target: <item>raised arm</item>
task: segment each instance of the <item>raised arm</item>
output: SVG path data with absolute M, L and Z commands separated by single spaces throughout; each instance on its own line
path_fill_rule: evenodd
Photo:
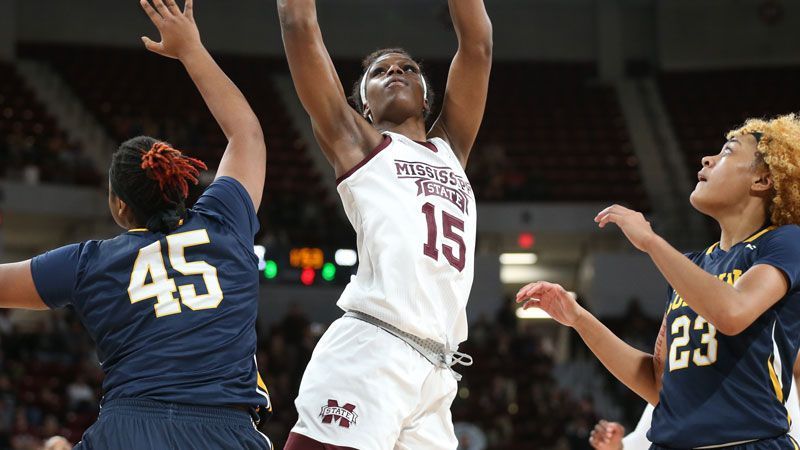
M 634 246 L 648 254 L 664 277 L 694 311 L 701 315 L 721 333 L 727 335 L 737 335 L 746 329 L 766 311 L 785 296 L 791 287 L 789 277 L 772 263 L 757 263 L 743 273 L 731 274 L 731 283 L 707 272 L 694 263 L 653 231 L 650 225 L 641 213 L 614 204 L 600 212 L 595 219 L 601 228 L 610 223 L 616 224 Z M 797 242 L 792 238 L 779 252 L 789 255 L 787 259 L 796 262 L 792 266 L 797 267 Z M 762 245 L 761 251 L 769 253 Z
M 492 26 L 484 5 L 483 0 L 448 0 L 450 12 L 458 39 L 458 49 L 451 64 L 444 96 L 441 112 L 428 136 L 442 138 L 449 142 L 461 161 L 462 165 L 466 166 L 467 160 L 477 135 L 484 113 L 487 96 L 489 79 L 492 61 Z
M 44 310 L 48 309 L 47 305 L 44 303 L 34 285 L 31 269 L 31 260 L 6 264 L 0 264 L 0 286 L 4 286 L 0 293 L 0 308 L 12 308 L 38 310 Z
M 325 155 L 334 168 L 337 177 L 343 174 L 362 161 L 366 154 L 378 145 L 382 138 L 379 132 L 349 106 L 343 87 L 323 41 L 317 18 L 315 0 L 278 0 L 277 4 L 286 56 L 297 93 L 305 109 L 311 117 L 315 134 Z
M 524 308 L 539 307 L 560 323 L 574 328 L 589 348 L 607 369 L 620 381 L 653 406 L 658 404 L 662 378 L 665 349 L 666 317 L 662 323 L 653 355 L 637 350 L 620 339 L 589 312 L 580 306 L 574 298 L 559 285 L 545 282 L 536 282 L 523 287 L 517 295 L 517 302 L 525 302 Z
M 141 38 L 147 49 L 161 55 L 180 60 L 198 89 L 212 114 L 220 126 L 228 141 L 228 145 L 224 153 L 217 172 L 217 176 L 229 176 L 240 182 L 248 192 L 257 211 L 263 192 L 266 168 L 266 147 L 261 126 L 255 114 L 241 92 L 219 67 L 202 44 L 193 15 L 193 0 L 186 0 L 183 12 L 173 0 L 152 0 L 153 4 L 146 0 L 140 0 L 141 5 L 161 34 L 161 42 L 155 42 L 146 37 Z

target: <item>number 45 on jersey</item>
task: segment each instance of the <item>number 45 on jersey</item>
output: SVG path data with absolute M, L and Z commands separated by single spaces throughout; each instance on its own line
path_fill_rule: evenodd
M 180 313 L 182 304 L 193 310 L 217 308 L 224 297 L 217 276 L 217 268 L 203 261 L 186 262 L 184 250 L 188 247 L 206 244 L 210 242 L 206 229 L 202 229 L 167 236 L 166 240 L 170 265 L 182 275 L 202 275 L 208 293 L 198 295 L 193 284 L 188 284 L 177 286 L 173 278 L 169 278 L 162 252 L 161 242 L 157 241 L 140 249 L 132 270 L 128 292 L 131 303 L 135 303 L 155 297 L 157 302 L 154 306 L 156 317 L 160 317 Z M 181 300 L 176 299 L 173 295 L 177 290 Z M 149 274 L 152 282 L 146 283 Z

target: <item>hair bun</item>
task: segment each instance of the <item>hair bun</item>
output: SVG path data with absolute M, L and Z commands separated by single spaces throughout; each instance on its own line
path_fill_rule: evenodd
M 167 209 L 154 213 L 148 220 L 146 226 L 147 229 L 153 232 L 168 233 L 173 231 L 179 227 L 183 222 L 185 214 L 185 209 L 181 211 L 177 209 Z

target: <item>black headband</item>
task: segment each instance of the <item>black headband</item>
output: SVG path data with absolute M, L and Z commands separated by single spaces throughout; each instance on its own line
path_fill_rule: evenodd
M 757 142 L 757 144 L 760 143 L 761 140 L 763 136 L 763 133 L 761 132 L 752 132 L 751 134 L 753 135 Z

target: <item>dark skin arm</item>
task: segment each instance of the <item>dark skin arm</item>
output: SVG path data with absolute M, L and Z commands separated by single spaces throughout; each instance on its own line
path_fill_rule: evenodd
M 49 309 L 39 295 L 34 284 L 31 269 L 30 260 L 25 261 L 0 265 L 0 286 L 4 287 L 0 291 L 0 308 L 10 308 L 36 310 L 44 310 Z
M 666 350 L 666 315 L 662 323 L 653 354 L 647 354 L 625 343 L 590 313 L 578 304 L 576 300 L 558 284 L 543 282 L 536 282 L 523 287 L 518 293 L 516 299 L 518 303 L 524 302 L 524 308 L 537 307 L 545 311 L 556 321 L 575 329 L 589 348 L 606 368 L 620 381 L 650 404 L 657 405 L 661 388 Z
M 483 0 L 448 0 L 450 12 L 458 39 L 458 48 L 450 67 L 441 113 L 429 133 L 429 137 L 440 137 L 449 143 L 459 158 L 462 166 L 466 166 L 467 161 L 481 124 L 485 108 L 492 61 L 492 26 L 484 5 Z
M 228 145 L 223 155 L 216 176 L 228 176 L 240 182 L 249 194 L 256 210 L 260 205 L 266 173 L 266 147 L 260 122 L 241 92 L 216 63 L 201 43 L 199 32 L 193 16 L 193 0 L 186 0 L 184 12 L 180 10 L 174 0 L 153 0 L 152 6 L 148 0 L 141 0 L 140 4 L 159 31 L 162 41 L 157 43 L 146 37 L 142 38 L 147 49 L 158 54 L 181 61 L 228 140 Z
M 785 296 L 789 288 L 788 279 L 780 270 L 770 265 L 758 264 L 751 267 L 732 285 L 706 272 L 673 247 L 665 240 L 654 233 L 649 223 L 640 213 L 618 205 L 614 205 L 600 212 L 595 220 L 603 227 L 610 223 L 616 224 L 636 248 L 647 253 L 668 282 L 683 298 L 690 307 L 725 335 L 737 335 L 747 328 L 765 312 Z
M 315 135 L 326 157 L 334 168 L 337 177 L 345 173 L 364 159 L 369 152 L 380 144 L 383 138 L 377 130 L 349 106 L 343 87 L 323 41 L 322 35 L 317 19 L 315 0 L 278 0 L 277 3 L 286 56 L 297 92 L 302 104 L 311 117 Z

